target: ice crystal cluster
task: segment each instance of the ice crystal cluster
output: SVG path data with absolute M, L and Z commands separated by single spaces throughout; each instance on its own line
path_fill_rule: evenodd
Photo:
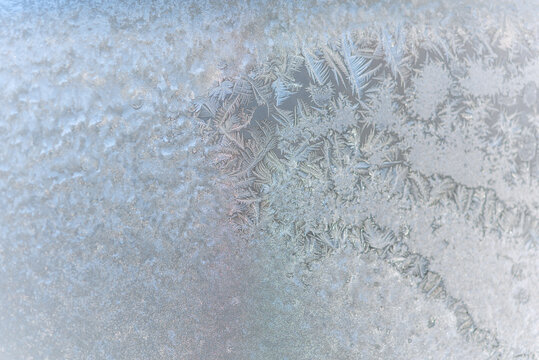
M 388 31 L 359 31 L 292 52 L 282 52 L 249 73 L 223 82 L 193 106 L 203 136 L 213 148 L 211 159 L 228 177 L 228 184 L 236 200 L 228 215 L 240 231 L 252 231 L 266 241 L 282 241 L 308 265 L 332 255 L 374 253 L 419 287 L 428 299 L 443 303 L 454 314 L 457 331 L 493 358 L 534 357 L 537 351 L 538 292 L 531 284 L 537 281 L 537 237 L 539 233 L 539 159 L 536 155 L 539 126 L 537 93 L 539 64 L 532 34 L 521 28 L 508 40 L 498 28 L 487 28 L 472 33 L 460 27 L 449 28 L 437 38 L 410 26 Z M 488 290 L 467 292 L 453 290 L 467 280 L 456 278 L 444 257 L 452 256 L 475 277 L 498 281 L 484 273 L 492 270 L 492 255 L 529 268 L 527 286 L 514 283 L 509 302 L 489 302 Z M 519 317 L 519 336 L 498 326 L 498 317 Z M 486 247 L 496 250 L 483 259 L 469 258 L 469 250 Z M 471 316 L 469 308 L 473 308 L 478 320 Z
M 538 359 L 538 260 L 539 175 L 537 93 L 539 79 L 537 1 L 461 0 L 363 0 L 141 1 L 0 0 L 0 360 L 37 359 L 288 359 Z

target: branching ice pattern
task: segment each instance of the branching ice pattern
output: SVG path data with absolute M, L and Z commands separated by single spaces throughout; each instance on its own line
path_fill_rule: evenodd
M 439 273 L 429 270 L 429 259 L 408 249 L 407 238 L 415 225 L 414 214 L 457 214 L 472 227 L 505 243 L 536 254 L 539 234 L 539 181 L 537 93 L 539 66 L 533 36 L 520 29 L 509 38 L 496 29 L 488 28 L 473 33 L 458 27 L 434 34 L 402 26 L 394 31 L 358 31 L 331 42 L 302 48 L 296 53 L 282 52 L 249 73 L 234 79 L 225 79 L 206 97 L 195 101 L 193 111 L 203 136 L 211 146 L 211 159 L 228 177 L 236 202 L 228 212 L 239 231 L 251 234 L 259 231 L 268 238 L 292 243 L 297 255 L 310 262 L 344 249 L 361 253 L 373 251 L 407 277 L 412 277 L 427 297 L 444 301 L 455 314 L 457 328 L 467 339 L 480 345 L 494 358 L 536 358 L 533 351 L 518 351 L 505 344 L 492 332 L 476 325 L 465 304 L 449 294 Z M 445 168 L 475 172 L 469 182 L 464 172 L 446 173 Z M 511 194 L 524 190 L 530 196 L 513 199 Z M 438 225 L 433 221 L 432 232 Z

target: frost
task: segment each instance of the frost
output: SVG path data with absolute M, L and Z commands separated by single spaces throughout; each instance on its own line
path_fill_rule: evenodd
M 459 81 L 466 91 L 473 96 L 479 97 L 484 96 L 494 96 L 503 90 L 504 86 L 504 79 L 505 71 L 499 67 L 488 66 L 478 61 L 471 63 L 468 67 L 468 76 Z
M 312 100 L 317 106 L 324 107 L 330 102 L 334 94 L 334 90 L 331 84 L 326 84 L 322 86 L 317 86 L 312 84 L 307 88 L 307 92 L 308 92 Z
M 358 124 L 358 118 L 356 113 L 357 109 L 357 105 L 352 105 L 349 100 L 342 96 L 337 99 L 334 105 L 334 114 L 331 116 L 332 120 L 333 129 L 339 133 L 344 133 L 348 129 Z
M 532 101 L 517 98 L 531 89 L 509 65 L 486 65 L 481 52 L 473 55 L 480 59 L 465 67 L 464 53 L 472 50 L 458 42 L 434 45 L 402 28 L 394 31 L 348 33 L 333 41 L 301 50 L 302 64 L 287 81 L 294 84 L 296 92 L 282 101 L 274 94 L 275 102 L 261 101 L 254 86 L 264 90 L 272 76 L 264 64 L 251 72 L 248 82 L 254 89 L 245 88 L 244 78 L 230 79 L 241 92 L 230 96 L 220 103 L 216 115 L 195 113 L 205 124 L 203 130 L 212 133 L 217 145 L 214 157 L 231 156 L 219 166 L 236 189 L 238 206 L 231 217 L 241 232 L 284 242 L 309 265 L 338 254 L 374 254 L 396 268 L 403 276 L 414 280 L 419 290 L 429 299 L 443 300 L 456 319 L 455 331 L 493 356 L 510 354 L 516 345 L 506 334 L 499 341 L 494 320 L 485 328 L 479 328 L 470 308 L 483 317 L 485 298 L 478 300 L 461 291 L 452 292 L 459 285 L 445 257 L 441 260 L 450 270 L 432 271 L 429 266 L 440 256 L 466 256 L 464 241 L 480 246 L 487 239 L 493 247 L 518 252 L 539 226 L 535 187 L 539 184 L 526 173 L 536 157 L 536 122 L 526 119 L 515 105 Z M 254 114 L 251 122 L 231 133 L 223 133 L 218 125 L 238 112 Z M 518 313 L 515 303 L 530 309 L 531 296 L 521 290 L 493 305 L 500 309 L 511 300 L 513 314 Z M 440 239 L 458 245 L 461 252 L 455 255 L 439 247 Z M 488 257 L 477 264 L 469 259 L 466 266 L 488 268 L 494 260 Z M 533 194 L 527 201 L 515 201 L 507 193 L 524 195 L 523 189 Z M 483 41 L 481 36 L 457 31 L 457 36 L 468 37 L 470 42 Z M 409 243 L 428 252 L 428 258 L 420 252 L 406 250 Z M 276 58 L 269 62 L 286 70 L 286 64 Z M 526 353 L 536 351 L 527 336 Z M 283 90 L 274 86 L 272 92 L 284 94 Z M 236 96 L 243 96 L 241 104 L 236 105 Z M 503 88 L 506 83 L 512 83 L 512 89 Z M 521 328 L 522 337 L 526 332 L 526 325 Z M 446 37 L 454 36 L 448 29 Z M 420 54 L 410 54 L 413 48 Z M 464 58 L 455 57 L 452 50 Z
M 426 121 L 431 120 L 439 106 L 441 104 L 446 100 L 452 82 L 448 72 L 441 64 L 429 63 L 422 68 L 417 77 L 412 80 L 415 91 L 415 98 L 410 109 L 422 119 Z
M 524 132 L 519 138 L 517 143 L 518 149 L 518 155 L 521 160 L 526 162 L 531 161 L 535 158 L 536 154 L 537 145 L 536 138 L 533 134 L 529 132 Z
M 439 359 L 537 358 L 538 312 L 539 177 L 537 95 L 539 80 L 536 4 L 529 1 L 425 1 L 372 3 L 368 1 L 281 1 L 219 2 L 186 0 L 179 3 L 81 2 L 53 1 L 0 2 L 0 194 L 0 358 L 207 359 L 405 359 L 430 357 Z
M 531 108 L 537 105 L 537 87 L 535 83 L 531 82 L 525 86 L 523 93 L 523 101 L 525 105 Z

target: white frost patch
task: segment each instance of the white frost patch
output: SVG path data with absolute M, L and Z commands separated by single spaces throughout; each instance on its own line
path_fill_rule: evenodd
M 410 109 L 423 120 L 428 121 L 434 116 L 438 106 L 446 100 L 451 84 L 451 79 L 447 70 L 440 63 L 430 63 L 425 65 L 419 74 L 413 80 L 413 84 L 416 94 L 413 102 Z
M 486 66 L 482 62 L 477 61 L 470 64 L 468 68 L 468 76 L 460 80 L 461 85 L 470 95 L 478 97 L 485 96 L 493 96 L 499 93 L 503 89 L 504 83 L 504 76 L 505 72 L 503 68 Z

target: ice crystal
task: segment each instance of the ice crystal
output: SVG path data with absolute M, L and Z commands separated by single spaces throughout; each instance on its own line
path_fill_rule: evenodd
M 242 196 L 231 218 L 240 224 L 247 223 L 269 237 L 281 239 L 293 245 L 308 263 L 345 250 L 376 253 L 404 274 L 418 279 L 418 288 L 430 298 L 446 299 L 457 320 L 457 331 L 492 352 L 508 352 L 489 331 L 478 328 L 465 305 L 455 305 L 445 286 L 443 275 L 428 269 L 429 261 L 422 255 L 400 250 L 411 232 L 402 230 L 427 227 L 432 233 L 466 237 L 471 235 L 456 233 L 443 223 L 450 218 L 461 227 L 504 244 L 509 240 L 520 247 L 539 226 L 539 212 L 534 201 L 514 202 L 509 196 L 501 200 L 493 189 L 492 178 L 503 182 L 494 185 L 498 189 L 530 185 L 527 167 L 537 157 L 534 125 L 522 120 L 516 97 L 525 92 L 524 104 L 529 108 L 535 100 L 534 87 L 520 78 L 520 74 L 493 62 L 480 51 L 469 55 L 468 65 L 455 56 L 471 51 L 458 41 L 434 45 L 427 39 L 408 37 L 405 28 L 394 31 L 358 32 L 313 48 L 302 47 L 290 72 L 284 60 L 272 60 L 272 66 L 262 66 L 250 75 L 235 80 L 234 91 L 221 100 L 215 115 L 200 110 L 197 114 L 219 145 L 215 157 L 230 153 L 232 157 L 221 163 L 221 169 L 232 176 L 231 183 Z M 224 126 L 239 110 L 252 115 L 246 126 Z M 514 297 L 522 306 L 529 299 L 519 291 Z M 495 174 L 491 179 L 477 182 L 480 173 Z M 470 36 L 469 41 L 483 41 L 461 31 L 455 37 Z M 281 85 L 285 83 L 294 84 L 293 94 Z M 410 49 L 418 50 L 424 56 L 411 56 Z M 273 76 L 275 66 L 280 67 L 280 75 Z
M 451 85 L 451 80 L 448 73 L 441 64 L 429 63 L 423 67 L 419 73 L 420 75 L 413 80 L 413 85 L 416 93 L 414 102 L 411 107 L 413 112 L 417 114 L 422 120 L 430 120 L 435 113 L 439 105 L 445 101 L 446 97 L 449 93 L 449 89 Z
M 477 61 L 470 64 L 468 68 L 468 76 L 460 80 L 463 89 L 473 96 L 492 96 L 497 94 L 503 90 L 505 73 L 502 68 L 489 66 Z
M 537 350 L 537 274 L 539 173 L 537 99 L 537 5 L 534 1 L 446 0 L 383 1 L 192 1 L 26 1 L 0 1 L 0 159 L 0 358 L 5 359 L 375 359 L 434 359 L 533 358 Z M 203 144 L 185 115 L 192 99 Z M 244 238 L 228 230 L 231 222 L 239 233 L 254 235 Z

